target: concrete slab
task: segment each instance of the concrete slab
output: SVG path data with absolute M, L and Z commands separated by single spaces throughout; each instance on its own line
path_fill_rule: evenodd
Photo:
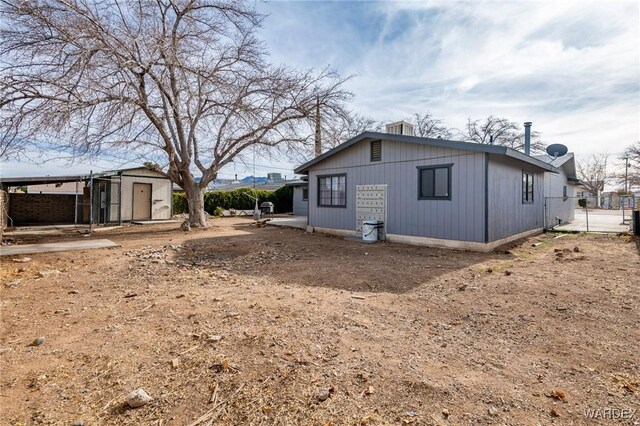
M 150 220 L 146 221 L 133 221 L 130 223 L 137 225 L 151 225 L 157 224 L 178 223 L 182 223 L 182 221 L 176 220 Z
M 79 234 L 85 234 L 89 233 L 89 225 L 39 225 L 37 226 L 22 226 L 14 228 L 8 228 L 4 230 L 4 237 L 37 236 L 47 236 Z M 114 230 L 123 227 L 120 225 L 115 225 L 111 226 L 93 226 L 93 232 L 96 233 Z
M 344 240 L 360 243 L 365 244 L 374 244 L 384 242 L 381 240 L 374 240 L 372 241 L 368 240 L 364 240 L 360 237 L 354 236 L 352 237 L 345 237 Z
M 307 216 L 291 216 L 287 217 L 274 217 L 266 224 L 270 225 L 282 227 L 287 227 L 301 229 L 306 230 L 307 226 Z
M 51 243 L 33 244 L 0 246 L 0 256 L 11 256 L 27 254 L 66 251 L 72 251 L 114 247 L 118 247 L 118 244 L 106 239 L 97 239 L 95 240 L 71 241 Z
M 576 209 L 574 220 L 568 224 L 553 228 L 557 231 L 572 232 L 588 232 L 611 233 L 624 233 L 630 230 L 631 225 L 628 221 L 631 216 L 630 211 L 624 212 L 621 210 L 590 210 L 586 212 L 582 209 Z

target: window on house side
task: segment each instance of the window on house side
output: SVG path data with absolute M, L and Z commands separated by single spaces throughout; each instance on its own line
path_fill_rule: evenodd
M 381 141 L 379 140 L 374 140 L 376 141 L 371 141 L 370 146 L 370 161 L 373 162 L 381 161 Z
M 534 176 L 526 172 L 522 172 L 522 202 L 526 204 L 533 203 L 534 201 L 534 182 L 533 184 Z
M 318 177 L 318 206 L 327 207 L 346 207 L 346 175 L 340 175 L 322 176 Z
M 437 166 L 432 166 L 418 167 L 419 175 L 419 191 L 418 198 L 428 200 L 451 200 L 451 169 L 452 165 L 439 165 Z
M 303 201 L 307 201 L 308 199 L 308 188 L 303 188 L 302 191 L 302 199 Z

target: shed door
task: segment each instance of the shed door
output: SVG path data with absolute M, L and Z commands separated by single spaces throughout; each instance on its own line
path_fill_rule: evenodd
M 133 211 L 132 220 L 151 220 L 152 191 L 152 185 L 143 183 L 133 183 Z
M 387 211 L 386 207 L 387 201 L 386 197 L 387 191 L 387 184 L 379 185 L 356 185 L 356 232 L 362 232 L 362 223 L 366 220 L 377 220 L 383 222 L 382 235 L 381 239 L 385 239 L 387 224 Z

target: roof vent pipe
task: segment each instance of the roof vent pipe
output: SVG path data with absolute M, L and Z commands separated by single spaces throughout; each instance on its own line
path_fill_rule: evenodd
M 526 155 L 530 155 L 531 137 L 531 128 L 532 122 L 525 122 L 524 124 L 525 130 L 524 139 L 524 152 Z
M 322 154 L 321 131 L 320 105 L 319 96 L 316 100 L 315 128 L 315 133 L 314 154 L 316 157 Z

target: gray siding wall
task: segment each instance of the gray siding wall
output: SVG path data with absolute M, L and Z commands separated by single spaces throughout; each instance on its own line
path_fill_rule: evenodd
M 494 241 L 534 229 L 543 228 L 544 222 L 544 173 L 526 164 L 511 160 L 500 156 L 490 155 L 488 173 L 488 238 L 489 242 Z M 534 175 L 534 202 L 530 204 L 522 204 L 522 174 L 523 170 Z
M 370 184 L 387 184 L 387 216 L 386 233 L 416 236 L 465 241 L 484 242 L 484 176 L 485 154 L 453 149 L 382 141 L 382 162 L 370 162 L 370 145 L 367 140 L 350 147 L 312 167 L 309 171 L 309 222 L 310 226 L 349 230 L 356 230 L 355 185 Z M 451 200 L 418 200 L 418 171 L 416 167 L 452 163 Z M 346 173 L 347 208 L 319 207 L 317 193 L 318 175 Z
M 293 192 L 293 214 L 299 216 L 307 216 L 308 205 L 308 201 L 303 199 L 303 186 L 295 186 Z
M 575 208 L 576 200 L 571 197 L 575 197 L 575 186 L 568 181 L 567 173 L 564 168 L 560 168 L 561 173 L 557 174 L 548 172 L 545 173 L 545 197 L 550 197 L 545 199 L 545 207 L 546 221 L 545 226 L 548 228 L 558 224 L 558 217 L 561 221 L 561 225 L 571 222 L 575 217 Z M 563 186 L 567 187 L 567 198 L 563 199 Z

